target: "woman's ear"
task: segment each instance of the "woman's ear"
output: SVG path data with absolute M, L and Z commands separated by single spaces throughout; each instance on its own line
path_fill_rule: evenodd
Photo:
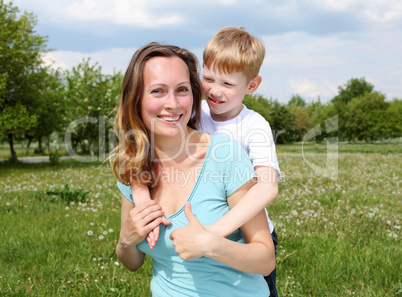
M 246 94 L 251 94 L 255 92 L 258 88 L 262 81 L 262 77 L 261 76 L 257 76 L 253 78 L 249 84 Z

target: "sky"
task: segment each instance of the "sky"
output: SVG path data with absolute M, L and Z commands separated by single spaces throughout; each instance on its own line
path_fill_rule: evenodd
M 390 100 L 402 97 L 402 1 L 398 0 L 203 0 L 51 0 L 13 0 L 14 4 L 22 11 L 32 12 L 37 18 L 36 33 L 48 37 L 48 47 L 54 50 L 46 54 L 46 60 L 54 62 L 53 66 L 70 69 L 86 59 L 101 66 L 103 74 L 112 74 L 115 70 L 124 73 L 135 50 L 148 43 L 154 41 L 185 47 L 195 53 L 202 66 L 202 51 L 209 39 L 222 28 L 228 26 L 242 27 L 262 40 L 266 48 L 266 56 L 260 71 L 263 80 L 256 93 L 286 104 L 296 93 L 309 102 L 320 98 L 321 102 L 327 102 L 338 94 L 338 86 L 344 87 L 349 79 L 363 77 Z

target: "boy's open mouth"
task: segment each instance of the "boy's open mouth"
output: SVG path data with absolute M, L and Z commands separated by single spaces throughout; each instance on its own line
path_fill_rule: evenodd
M 215 105 L 219 105 L 224 103 L 224 101 L 221 101 L 211 97 L 208 97 L 208 98 L 211 103 L 211 104 Z

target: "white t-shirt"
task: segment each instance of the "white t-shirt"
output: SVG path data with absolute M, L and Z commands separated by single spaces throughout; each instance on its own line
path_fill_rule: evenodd
M 203 99 L 202 104 L 202 108 L 201 125 L 200 130 L 211 135 L 216 134 L 221 134 L 237 141 L 243 148 L 246 152 L 254 167 L 259 166 L 264 166 L 271 167 L 277 170 L 279 180 L 281 175 L 277 158 L 274 139 L 272 133 L 269 123 L 259 114 L 243 105 L 243 109 L 237 117 L 227 121 L 214 121 L 211 116 L 207 102 Z M 267 216 L 270 230 L 273 231 L 273 225 L 267 213 Z

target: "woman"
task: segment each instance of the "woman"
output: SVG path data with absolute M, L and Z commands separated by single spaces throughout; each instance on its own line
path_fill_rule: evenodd
M 269 290 L 262 276 L 270 273 L 275 265 L 274 248 L 269 236 L 269 230 L 264 211 L 227 238 L 223 238 L 207 230 L 203 225 L 210 225 L 229 211 L 254 184 L 253 176 L 254 171 L 242 148 L 233 141 L 221 136 L 211 136 L 195 130 L 200 116 L 201 86 L 197 70 L 197 59 L 189 51 L 173 46 L 152 43 L 135 52 L 126 73 L 123 84 L 122 96 L 117 116 L 115 129 L 120 137 L 120 142 L 114 153 L 113 171 L 119 180 L 118 185 L 122 193 L 121 230 L 119 243 L 116 249 L 117 256 L 128 269 L 134 271 L 142 266 L 145 254 L 149 254 L 152 258 L 154 269 L 150 288 L 154 296 L 269 296 Z M 149 184 L 152 200 L 134 207 L 128 181 Z M 144 240 L 147 234 L 162 222 L 158 242 L 152 251 Z M 168 220 L 160 220 L 165 215 Z

